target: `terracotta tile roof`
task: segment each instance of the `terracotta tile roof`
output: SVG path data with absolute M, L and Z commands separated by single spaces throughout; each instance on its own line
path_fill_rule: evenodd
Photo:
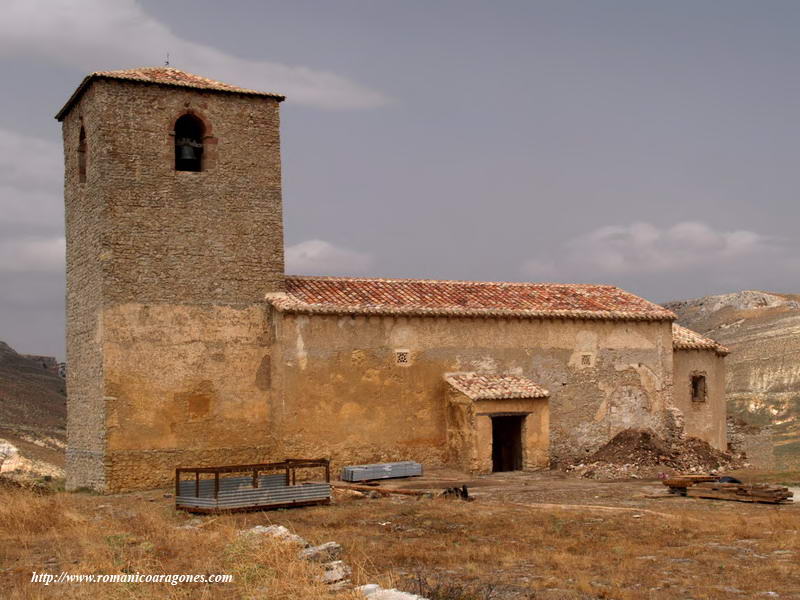
M 672 323 L 673 343 L 674 350 L 713 350 L 718 354 L 722 356 L 729 354 L 729 350 L 715 341 L 687 328 L 681 326 L 676 323 Z
M 285 96 L 270 92 L 264 92 L 231 85 L 179 70 L 171 67 L 144 67 L 136 69 L 94 72 L 86 76 L 56 117 L 60 122 L 92 82 L 97 79 L 110 79 L 131 81 L 165 86 L 180 87 L 241 94 L 271 97 L 280 101 L 284 100 Z
M 280 311 L 302 313 L 365 315 L 376 314 L 419 316 L 564 318 L 615 320 L 674 320 L 675 315 L 666 309 L 613 286 L 598 285 L 519 283 L 325 277 L 306 277 L 288 276 L 286 280 L 286 293 L 270 294 L 267 300 Z
M 451 373 L 444 376 L 445 381 L 462 393 L 474 400 L 482 400 L 516 398 L 545 398 L 549 396 L 549 392 L 528 378 L 512 375 L 482 375 L 472 372 L 465 373 Z

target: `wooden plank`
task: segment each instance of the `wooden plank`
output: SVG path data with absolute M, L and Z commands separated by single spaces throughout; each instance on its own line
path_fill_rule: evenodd
M 769 503 L 776 504 L 783 503 L 786 499 L 781 499 L 761 497 L 746 495 L 738 495 L 720 491 L 695 489 L 694 487 L 687 489 L 687 497 L 714 499 L 745 502 L 756 503 Z
M 340 489 L 348 489 L 357 491 L 368 492 L 374 491 L 382 495 L 389 495 L 393 494 L 417 496 L 428 496 L 429 492 L 414 490 L 395 488 L 385 488 L 354 484 L 345 484 L 336 482 L 331 484 L 332 487 Z

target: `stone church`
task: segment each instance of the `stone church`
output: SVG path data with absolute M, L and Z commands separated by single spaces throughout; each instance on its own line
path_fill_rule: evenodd
M 170 481 L 176 467 L 267 462 L 292 457 L 331 457 L 336 465 L 407 459 L 433 465 L 450 465 L 473 473 L 538 468 L 580 459 L 626 427 L 649 427 L 664 433 L 683 430 L 720 448 L 726 447 L 723 346 L 675 324 L 672 312 L 613 286 L 290 276 L 284 273 L 279 112 L 284 96 L 227 85 L 169 67 L 93 73 L 86 77 L 57 115 L 63 126 L 67 255 L 68 421 L 67 487 L 117 491 L 158 486 Z

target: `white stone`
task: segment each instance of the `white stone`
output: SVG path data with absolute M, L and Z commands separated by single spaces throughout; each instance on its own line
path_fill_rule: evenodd
M 12 472 L 21 468 L 22 464 L 22 458 L 16 446 L 0 438 L 0 472 Z
M 286 527 L 279 525 L 263 526 L 259 525 L 247 530 L 239 531 L 240 535 L 264 535 L 275 538 L 287 543 L 293 543 L 305 547 L 309 546 L 308 542 L 301 537 L 289 531 Z
M 349 580 L 352 571 L 350 567 L 341 560 L 328 562 L 324 566 L 325 568 L 325 572 L 322 578 L 323 582 L 330 585 L 345 580 Z
M 300 551 L 298 555 L 301 559 L 314 561 L 317 562 L 323 562 L 336 561 L 341 557 L 342 551 L 341 545 L 333 541 L 331 541 L 320 545 L 306 548 Z
M 367 584 L 357 588 L 364 596 L 370 600 L 427 600 L 426 598 L 413 594 L 393 589 L 385 589 L 376 584 Z

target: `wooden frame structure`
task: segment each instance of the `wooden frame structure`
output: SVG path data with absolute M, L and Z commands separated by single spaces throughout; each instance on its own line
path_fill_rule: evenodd
M 175 507 L 179 510 L 202 513 L 270 509 L 321 504 L 329 504 L 331 499 L 330 472 L 330 461 L 326 459 L 288 459 L 282 462 L 222 466 L 216 467 L 180 467 L 175 469 Z M 324 470 L 324 482 L 297 482 L 297 469 L 320 468 Z M 182 479 L 185 474 L 194 474 L 193 480 Z M 213 479 L 205 476 L 213 475 Z

